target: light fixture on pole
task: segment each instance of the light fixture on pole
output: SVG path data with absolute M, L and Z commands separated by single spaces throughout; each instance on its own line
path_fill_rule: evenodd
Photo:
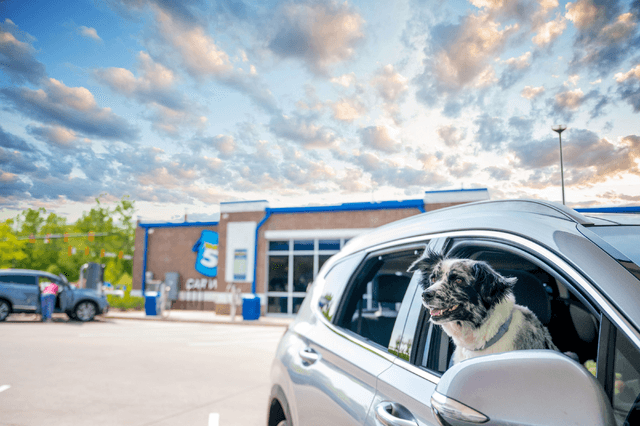
M 552 130 L 558 133 L 559 137 L 560 151 L 560 163 L 561 173 L 562 195 L 562 202 L 564 206 L 565 204 L 565 195 L 564 184 L 563 161 L 562 150 L 561 133 L 568 128 L 564 125 L 557 125 L 552 127 Z

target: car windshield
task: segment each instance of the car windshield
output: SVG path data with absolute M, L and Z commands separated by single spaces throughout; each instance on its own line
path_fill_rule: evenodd
M 612 246 L 631 260 L 635 265 L 640 266 L 640 226 L 599 226 L 591 228 L 591 230 Z

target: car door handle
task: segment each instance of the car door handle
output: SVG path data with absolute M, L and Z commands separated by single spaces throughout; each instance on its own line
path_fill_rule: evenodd
M 399 404 L 387 401 L 386 401 L 376 405 L 375 414 L 377 419 L 383 426 L 418 426 L 417 422 L 409 410 Z
M 300 357 L 306 364 L 310 365 L 316 362 L 320 359 L 320 355 L 316 351 L 311 348 L 306 348 L 299 351 L 299 355 Z

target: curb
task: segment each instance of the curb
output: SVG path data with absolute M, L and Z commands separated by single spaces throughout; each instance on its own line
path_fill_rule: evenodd
M 197 319 L 179 318 L 168 316 L 169 317 L 151 316 L 133 316 L 113 314 L 109 313 L 109 314 L 101 316 L 106 319 L 120 319 L 124 320 L 147 321 L 196 323 L 203 324 L 218 324 L 241 325 L 255 325 L 273 327 L 288 327 L 291 321 L 283 322 L 277 322 L 254 320 L 245 320 L 240 317 L 240 320 L 233 321 L 225 319 L 212 319 L 208 320 L 204 319 Z

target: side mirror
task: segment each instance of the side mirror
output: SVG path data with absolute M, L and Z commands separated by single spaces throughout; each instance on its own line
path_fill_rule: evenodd
M 444 424 L 459 425 L 480 424 L 519 425 L 528 424 L 547 425 L 570 424 L 587 424 L 595 426 L 616 426 L 609 400 L 594 376 L 582 366 L 563 354 L 547 350 L 525 350 L 478 357 L 464 361 L 447 370 L 440 380 L 431 398 L 431 405 L 435 416 Z

